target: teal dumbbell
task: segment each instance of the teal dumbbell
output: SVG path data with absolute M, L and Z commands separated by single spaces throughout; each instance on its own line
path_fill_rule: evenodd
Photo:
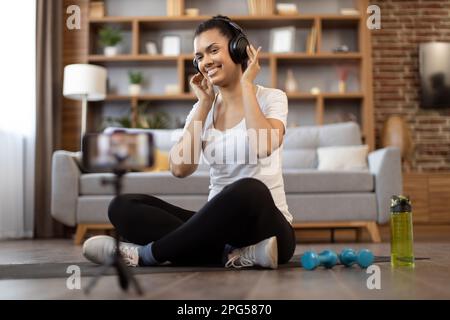
M 339 259 L 342 264 L 348 267 L 349 267 L 356 263 L 362 268 L 366 268 L 372 264 L 374 260 L 374 256 L 372 252 L 370 250 L 366 249 L 359 250 L 357 253 L 354 249 L 347 248 L 342 250 L 339 256 Z
M 318 254 L 313 251 L 307 251 L 302 255 L 301 259 L 301 263 L 304 268 L 308 270 L 313 270 L 320 265 L 326 268 L 331 268 L 338 263 L 338 256 L 334 251 L 330 250 L 325 250 Z

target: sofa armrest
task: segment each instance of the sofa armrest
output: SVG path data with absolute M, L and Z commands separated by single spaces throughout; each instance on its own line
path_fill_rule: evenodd
M 76 153 L 59 150 L 54 152 L 52 159 L 52 174 L 51 197 L 51 215 L 57 220 L 68 226 L 75 226 L 76 224 L 77 201 L 79 194 L 79 181 L 81 173 L 78 163 L 80 156 L 79 152 Z
M 390 208 L 390 199 L 392 195 L 397 195 L 402 193 L 403 186 L 402 181 L 402 174 L 400 148 L 395 147 L 386 147 L 388 148 L 379 149 L 372 152 L 368 155 L 369 169 L 374 176 L 375 180 L 375 190 L 377 199 L 378 215 L 377 223 L 385 223 L 389 220 Z

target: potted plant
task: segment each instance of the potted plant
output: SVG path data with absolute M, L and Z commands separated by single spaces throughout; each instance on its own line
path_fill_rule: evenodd
M 113 28 L 109 26 L 106 26 L 99 30 L 99 40 L 100 44 L 104 47 L 104 55 L 107 56 L 114 56 L 118 54 L 119 53 L 119 49 L 118 45 L 122 40 L 122 35 L 120 30 L 116 29 Z
M 149 113 L 146 118 L 144 116 L 143 120 L 140 125 L 144 128 L 155 129 L 165 129 L 169 128 L 170 118 L 169 114 L 165 112 L 161 111 L 154 111 L 156 112 Z
M 142 72 L 138 71 L 134 72 L 133 71 L 129 71 L 128 76 L 129 74 L 129 83 L 130 81 L 129 87 L 129 91 L 130 95 L 139 95 L 141 91 L 141 85 L 143 80 L 143 76 Z
M 128 128 L 155 129 L 166 129 L 170 128 L 170 116 L 167 112 L 161 111 L 157 111 L 149 112 L 150 108 L 149 104 L 140 104 L 137 109 L 138 115 L 136 123 L 134 127 L 131 120 L 132 114 L 129 113 L 120 117 L 106 117 L 103 122 L 99 130 L 102 131 L 106 128 L 111 126 L 116 127 Z
M 163 111 L 149 111 L 153 109 L 148 102 L 139 104 L 138 109 L 138 116 L 137 127 L 147 129 L 166 129 L 170 127 L 170 117 L 168 113 Z

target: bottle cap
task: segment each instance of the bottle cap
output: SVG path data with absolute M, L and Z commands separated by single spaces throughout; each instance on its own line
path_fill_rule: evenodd
M 395 195 L 391 197 L 391 202 L 390 209 L 391 207 L 391 212 L 410 212 L 411 210 L 411 204 L 410 200 L 408 196 L 400 195 Z

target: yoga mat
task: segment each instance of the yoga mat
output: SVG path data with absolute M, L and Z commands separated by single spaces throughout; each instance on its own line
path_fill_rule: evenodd
M 81 276 L 95 276 L 100 270 L 102 266 L 89 262 L 84 262 L 62 263 L 55 262 L 55 263 L 12 264 L 0 265 L 0 279 L 33 279 L 56 278 L 68 278 L 73 273 L 67 273 L 68 266 L 75 265 L 80 268 Z M 133 273 L 137 275 L 144 274 L 164 273 L 185 272 L 200 272 L 223 271 L 236 271 L 232 268 L 227 268 L 220 266 L 182 266 L 162 265 L 164 266 L 141 267 L 131 268 Z M 301 255 L 294 255 L 287 264 L 279 265 L 279 269 L 301 268 L 300 259 Z M 375 256 L 374 263 L 385 263 L 390 262 L 390 256 Z M 106 271 L 106 275 L 116 275 L 116 270 L 112 267 Z M 242 270 L 253 270 L 258 268 L 242 268 Z M 417 258 L 414 260 L 425 260 L 430 258 Z M 358 268 L 356 265 L 352 267 Z

